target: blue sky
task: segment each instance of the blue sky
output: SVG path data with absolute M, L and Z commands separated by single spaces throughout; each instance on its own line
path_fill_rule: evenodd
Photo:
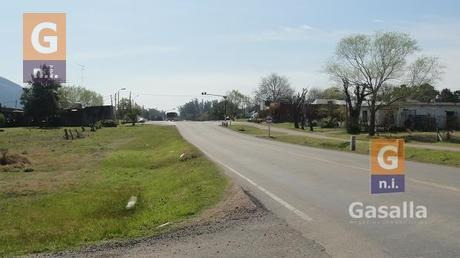
M 196 96 L 201 100 L 200 91 L 223 93 L 231 89 L 237 89 L 247 94 L 252 94 L 262 76 L 275 72 L 287 76 L 294 88 L 313 87 L 325 88 L 334 84 L 322 72 L 325 62 L 333 55 L 336 43 L 341 38 L 353 33 L 371 33 L 377 31 L 400 31 L 409 33 L 416 39 L 425 54 L 438 56 L 446 69 L 438 88 L 460 89 L 460 14 L 460 3 L 453 1 L 372 1 L 269 1 L 234 0 L 230 1 L 88 1 L 24 1 L 3 2 L 0 30 L 2 36 L 0 52 L 0 75 L 18 83 L 22 82 L 22 12 L 67 12 L 67 72 L 68 84 L 81 84 L 80 64 L 86 65 L 83 85 L 102 94 L 109 103 L 111 94 L 123 87 L 129 89 L 121 94 L 125 96 L 131 91 L 137 102 L 148 107 L 171 109 Z

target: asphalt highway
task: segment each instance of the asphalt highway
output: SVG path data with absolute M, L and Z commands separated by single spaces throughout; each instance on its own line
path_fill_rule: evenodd
M 312 239 L 324 246 L 330 255 L 340 257 L 460 257 L 460 168 L 434 165 L 412 162 L 406 162 L 406 189 L 404 193 L 379 194 L 370 194 L 369 156 L 308 147 L 267 140 L 241 134 L 219 126 L 217 122 L 175 122 L 177 127 L 184 138 L 196 146 L 206 155 L 220 166 L 241 185 L 261 201 L 263 205 L 277 216 L 287 221 L 289 226 L 295 229 L 308 239 Z M 380 218 L 375 219 L 363 218 L 352 218 L 349 213 L 349 207 L 352 202 L 360 202 L 367 206 L 397 206 L 402 208 L 404 202 L 413 202 L 415 206 L 424 205 L 427 210 L 427 218 Z

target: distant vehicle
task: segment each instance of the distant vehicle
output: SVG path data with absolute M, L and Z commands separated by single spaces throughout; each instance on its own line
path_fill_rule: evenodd
M 171 121 L 177 121 L 179 116 L 178 112 L 176 111 L 168 111 L 170 112 L 166 112 L 166 120 Z

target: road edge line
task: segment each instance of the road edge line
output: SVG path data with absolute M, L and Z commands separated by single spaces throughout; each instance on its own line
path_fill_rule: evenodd
M 305 220 L 310 222 L 314 220 L 309 216 L 303 212 L 299 210 L 284 200 L 253 181 L 240 173 L 234 169 L 222 162 L 218 160 L 214 157 L 205 151 L 201 150 L 203 153 L 214 161 L 218 163 L 222 166 L 234 173 L 248 182 L 280 204 L 298 216 L 304 220 Z

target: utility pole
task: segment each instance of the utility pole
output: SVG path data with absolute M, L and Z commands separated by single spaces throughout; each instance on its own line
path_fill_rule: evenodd
M 131 92 L 130 90 L 129 99 L 129 110 L 132 111 L 132 103 Z
M 84 65 L 78 64 L 79 67 L 80 65 L 81 72 L 81 76 L 80 80 L 81 79 L 80 83 L 81 85 L 79 86 L 84 87 L 84 71 L 86 70 L 86 66 Z
M 227 97 L 229 96 L 216 94 L 212 94 L 205 92 L 200 93 L 203 95 L 215 96 L 222 97 L 224 100 L 224 121 L 226 121 L 227 115 Z
M 112 95 L 110 95 L 111 105 L 113 108 L 113 100 Z
M 125 88 L 120 88 L 117 92 L 116 91 L 114 95 L 115 101 L 114 100 L 115 106 L 115 118 L 117 121 L 117 112 L 119 107 L 120 101 L 120 91 L 125 90 L 127 89 Z M 118 99 L 118 103 L 117 101 Z

